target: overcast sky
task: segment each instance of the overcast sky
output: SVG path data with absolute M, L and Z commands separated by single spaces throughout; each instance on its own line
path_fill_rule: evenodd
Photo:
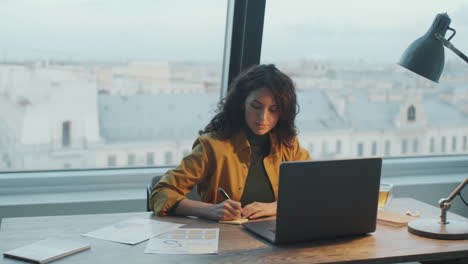
M 49 58 L 85 60 L 107 60 L 154 59 L 196 61 L 205 60 L 218 61 L 222 59 L 227 5 L 227 0 L 133 0 L 0 0 L 0 35 L 0 59 L 26 59 Z M 464 53 L 468 53 L 468 0 L 393 0 L 389 1 L 371 0 L 267 0 L 262 55 L 262 60 L 272 61 L 302 58 L 355 59 L 395 61 L 410 42 L 420 36 L 428 29 L 437 13 L 447 12 L 452 19 L 451 26 L 458 31 L 452 42 Z M 451 58 L 451 52 L 446 50 L 447 57 Z
M 342 0 L 295 0 L 287 1 L 276 0 L 272 1 L 267 0 L 267 5 L 263 43 L 262 58 L 266 60 L 272 60 L 307 57 L 309 58 L 354 59 L 376 60 L 392 62 L 396 61 L 404 50 L 411 42 L 424 34 L 430 26 L 438 13 L 447 12 L 452 20 L 451 26 L 457 30 L 457 35 L 452 39 L 452 43 L 468 54 L 468 0 L 452 0 L 448 1 L 432 0 L 354 0 L 350 1 Z M 453 58 L 451 51 L 446 52 L 447 58 Z M 276 52 L 281 49 L 286 52 Z

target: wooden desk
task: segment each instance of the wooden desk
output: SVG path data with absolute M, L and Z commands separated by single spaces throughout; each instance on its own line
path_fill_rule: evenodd
M 91 245 L 91 249 L 59 260 L 52 263 L 197 263 L 355 263 L 396 263 L 416 261 L 442 261 L 439 263 L 468 263 L 468 240 L 451 241 L 435 240 L 419 237 L 408 233 L 406 227 L 396 228 L 378 224 L 376 232 L 370 235 L 357 237 L 304 243 L 278 247 L 254 236 L 240 226 L 228 225 L 220 225 L 211 221 L 177 217 L 164 217 L 162 220 L 188 224 L 188 227 L 204 227 L 209 228 L 220 227 L 220 234 L 219 255 L 169 255 L 143 254 L 147 242 L 132 246 L 80 236 L 82 234 L 133 217 L 155 217 L 150 213 L 137 213 L 36 217 L 8 218 L 3 219 L 0 229 L 0 253 L 49 237 L 65 238 L 83 241 L 88 241 Z M 394 211 L 419 210 L 423 217 L 437 217 L 440 212 L 437 208 L 409 198 L 393 199 L 390 209 Z M 1 263 L 24 263 L 11 259 L 7 259 L 2 256 Z M 465 219 L 449 213 L 449 219 Z

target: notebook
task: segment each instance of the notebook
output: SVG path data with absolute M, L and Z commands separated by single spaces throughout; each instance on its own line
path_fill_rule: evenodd
M 247 229 L 273 243 L 277 244 L 324 239 L 370 233 L 375 231 L 376 225 L 377 206 L 382 162 L 382 158 L 361 158 L 359 159 L 352 159 L 317 161 L 304 161 L 282 162 L 280 166 L 279 187 L 277 205 L 277 217 L 271 220 L 250 221 L 242 225 Z
M 249 219 L 245 218 L 238 218 L 240 219 L 230 220 L 223 220 L 219 221 L 219 223 L 224 224 L 240 225 L 244 223 L 249 221 Z
M 18 248 L 3 253 L 4 256 L 7 257 L 39 264 L 47 263 L 66 256 L 77 253 L 84 250 L 90 249 L 90 245 L 84 242 L 60 239 L 49 238 Z
M 394 212 L 386 210 L 378 210 L 377 218 L 377 222 L 383 224 L 392 226 L 397 227 L 407 226 L 409 222 L 418 218 L 418 217 L 407 215 L 401 214 Z

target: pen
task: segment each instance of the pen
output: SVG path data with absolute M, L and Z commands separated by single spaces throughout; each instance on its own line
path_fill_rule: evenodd
M 223 188 L 219 187 L 218 190 L 226 199 L 231 199 L 228 194 L 227 194 Z

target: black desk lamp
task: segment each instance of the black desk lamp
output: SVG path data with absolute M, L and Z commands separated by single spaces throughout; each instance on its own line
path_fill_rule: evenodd
M 468 63 L 468 57 L 458 50 L 449 42 L 457 32 L 449 26 L 451 20 L 446 13 L 441 13 L 436 16 L 432 25 L 426 33 L 426 34 L 414 41 L 404 52 L 398 64 L 434 82 L 438 82 L 444 66 L 444 46 L 450 49 L 461 58 Z M 468 221 L 447 220 L 447 212 L 451 205 L 451 202 L 456 195 L 460 194 L 461 190 L 468 184 L 468 177 L 450 194 L 448 198 L 443 198 L 439 200 L 439 206 L 441 210 L 440 222 L 436 219 L 420 219 L 412 221 L 408 223 L 408 231 L 413 234 L 430 238 L 454 240 L 457 239 L 468 239 Z M 444 36 L 448 29 L 454 33 L 447 40 Z
M 449 27 L 451 20 L 447 13 L 441 13 L 436 16 L 432 25 L 424 35 L 413 42 L 404 52 L 398 64 L 426 78 L 435 82 L 438 82 L 444 66 L 444 50 L 443 46 L 445 46 L 451 50 L 465 61 L 468 63 L 468 57 L 452 45 L 449 41 L 453 38 L 457 31 Z M 454 32 L 447 40 L 445 37 L 447 30 Z
M 450 194 L 448 198 L 443 198 L 439 200 L 439 206 L 441 210 L 440 221 L 436 219 L 420 219 L 414 220 L 408 223 L 408 231 L 413 234 L 425 237 L 437 239 L 455 240 L 462 239 L 468 239 L 468 221 L 447 220 L 447 212 L 451 205 L 453 198 L 460 193 L 464 186 L 466 186 L 468 182 L 468 178 L 467 178 Z

